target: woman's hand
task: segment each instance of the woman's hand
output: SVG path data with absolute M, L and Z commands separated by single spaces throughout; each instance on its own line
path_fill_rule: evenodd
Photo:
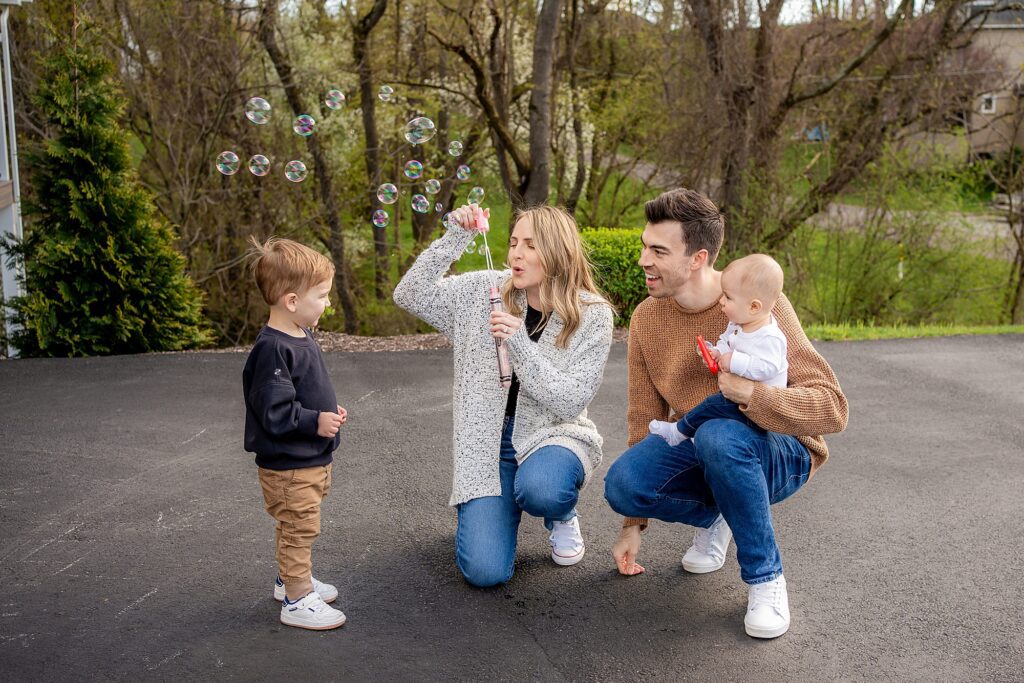
M 504 311 L 492 311 L 490 315 L 490 334 L 496 339 L 503 340 L 512 336 L 519 328 L 522 324 L 522 320 Z
M 755 382 L 746 378 L 727 372 L 718 372 L 718 378 L 719 388 L 722 394 L 729 400 L 740 405 L 748 405 L 752 397 L 753 391 L 755 387 Z
M 476 204 L 468 204 L 457 208 L 453 211 L 450 220 L 454 218 L 464 230 L 474 232 L 486 232 L 489 226 L 488 221 L 490 213 L 489 209 L 482 209 Z M 480 221 L 481 216 L 485 219 Z
M 619 573 L 626 576 L 633 576 L 644 572 L 645 568 L 636 562 L 641 543 L 640 526 L 635 526 L 623 527 L 616 542 L 613 547 L 612 552 Z

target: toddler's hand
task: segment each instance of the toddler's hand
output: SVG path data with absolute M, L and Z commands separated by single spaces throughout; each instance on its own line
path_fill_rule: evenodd
M 726 372 L 730 372 L 730 364 L 733 353 L 731 351 L 721 355 L 717 360 L 718 365 L 720 371 Z
M 343 425 L 347 423 L 347 410 L 342 407 L 338 404 L 337 409 L 338 413 L 341 418 L 341 424 Z
M 340 427 L 344 422 L 344 418 L 339 413 L 320 412 L 318 419 L 318 428 L 317 435 L 324 438 L 333 438 L 337 433 Z

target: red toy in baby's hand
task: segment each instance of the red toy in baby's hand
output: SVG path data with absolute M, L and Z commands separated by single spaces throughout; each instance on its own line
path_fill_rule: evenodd
M 713 374 L 717 374 L 718 370 L 717 362 L 711 357 L 706 341 L 701 335 L 697 335 L 696 338 L 699 349 L 705 363 L 711 372 Z

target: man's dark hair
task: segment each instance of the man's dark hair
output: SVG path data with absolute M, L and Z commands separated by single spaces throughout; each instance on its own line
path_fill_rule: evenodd
M 706 249 L 708 253 L 708 262 L 713 263 L 722 245 L 724 237 L 724 218 L 718 208 L 705 194 L 689 189 L 681 188 L 666 192 L 645 203 L 645 216 L 648 223 L 653 224 L 674 221 L 682 224 L 682 237 L 687 249 L 687 255 L 691 255 L 702 249 Z

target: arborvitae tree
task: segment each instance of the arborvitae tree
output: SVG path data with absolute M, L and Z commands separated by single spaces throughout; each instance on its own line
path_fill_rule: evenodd
M 33 219 L 24 241 L 8 246 L 24 267 L 24 296 L 12 299 L 13 319 L 21 328 L 11 340 L 23 356 L 75 356 L 186 349 L 209 343 L 211 335 L 201 313 L 202 296 L 184 270 L 184 258 L 175 250 L 173 230 L 156 214 L 148 191 L 140 185 L 129 159 L 127 137 L 119 121 L 125 101 L 115 85 L 112 64 L 89 42 L 87 33 L 75 25 L 70 34 L 58 37 L 32 100 L 45 116 L 51 136 L 25 156 L 32 167 L 32 197 L 25 202 L 25 214 Z

